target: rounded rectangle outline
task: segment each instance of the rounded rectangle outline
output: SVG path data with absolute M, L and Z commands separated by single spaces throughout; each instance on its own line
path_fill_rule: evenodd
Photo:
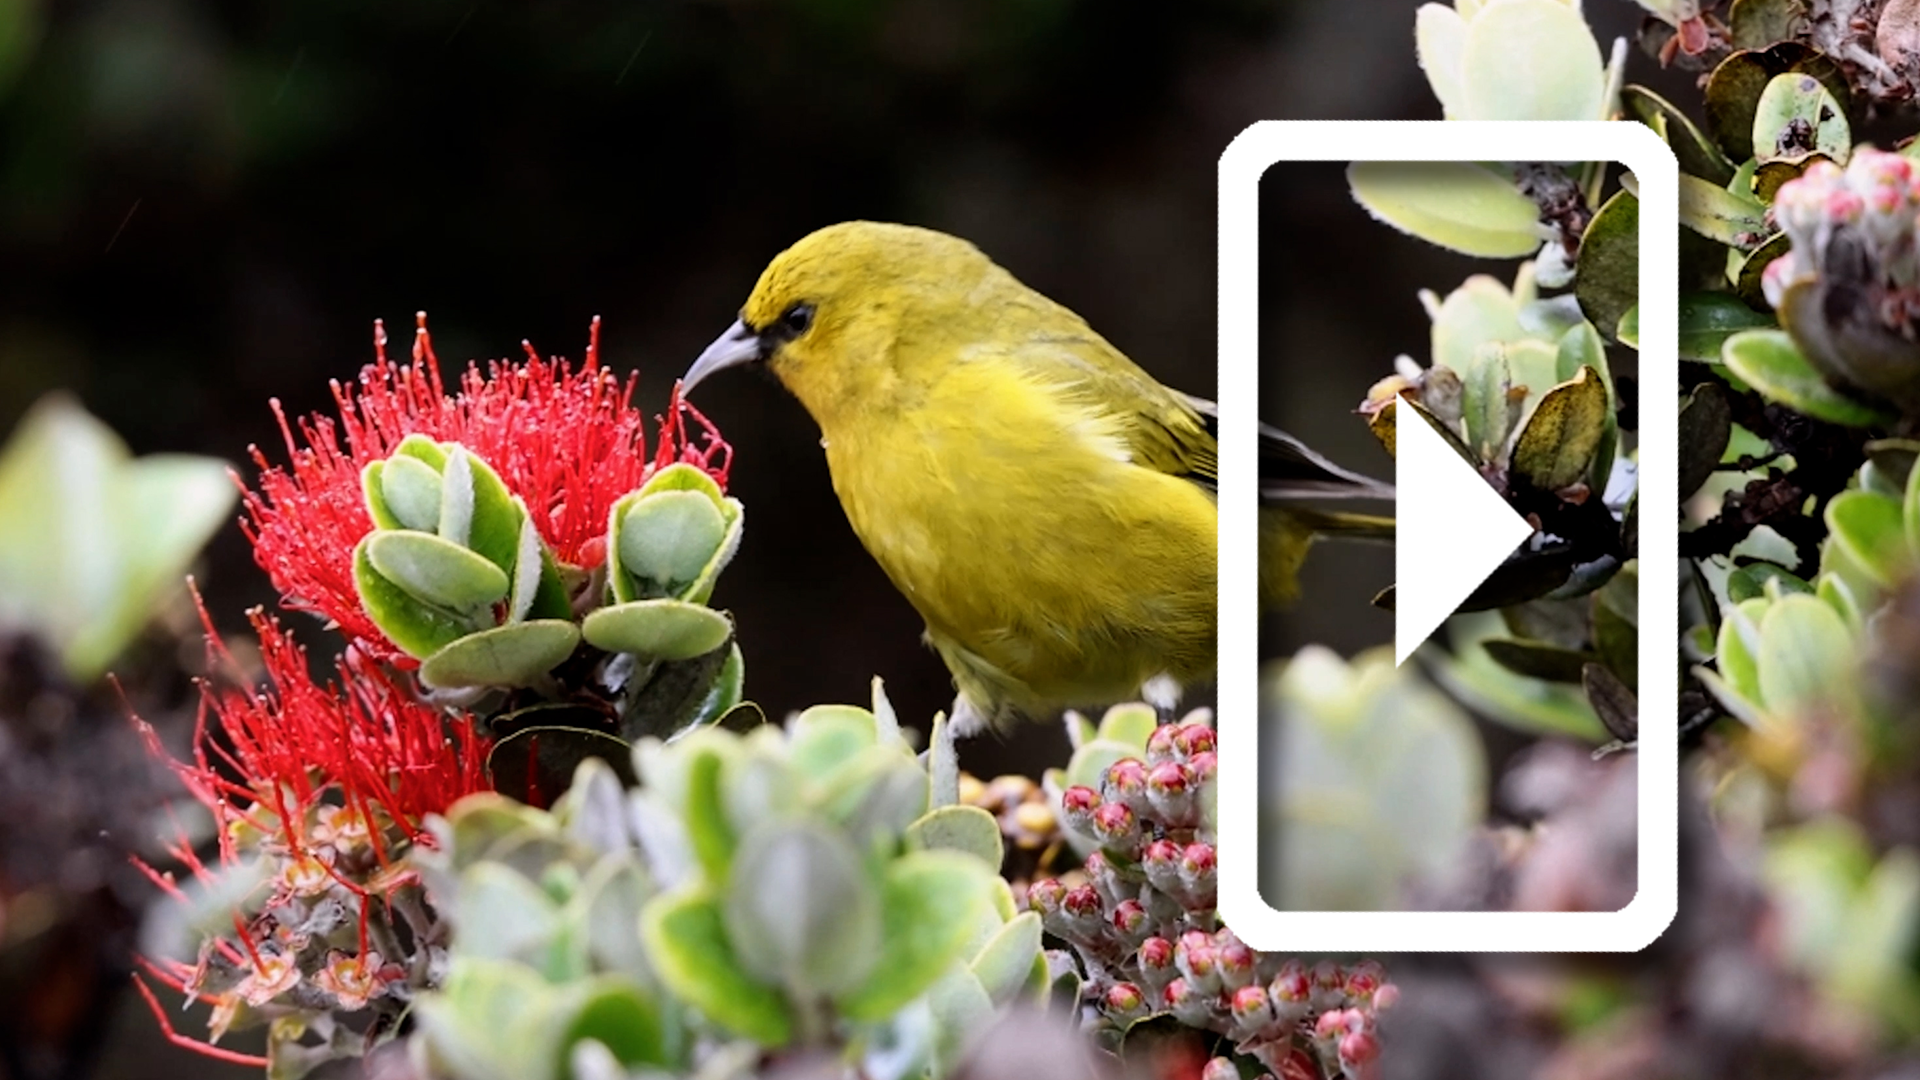
M 1656 599 L 1678 595 L 1677 400 L 1651 391 L 1678 386 L 1677 328 L 1678 272 L 1677 163 L 1669 148 L 1650 128 L 1632 121 L 1260 121 L 1249 126 L 1224 150 L 1219 163 L 1219 490 L 1224 494 L 1258 490 L 1259 180 L 1273 163 L 1314 161 L 1616 161 L 1634 173 L 1639 195 L 1639 358 L 1642 395 L 1639 432 L 1639 587 L 1644 598 L 1639 629 L 1638 892 L 1628 905 L 1614 912 L 1278 911 L 1267 904 L 1258 889 L 1259 749 L 1257 502 L 1251 498 L 1221 498 L 1219 510 L 1219 721 L 1221 742 L 1234 748 L 1219 760 L 1218 827 L 1219 912 L 1226 925 L 1255 950 L 1282 952 L 1628 952 L 1646 948 L 1664 932 L 1677 912 L 1678 737 L 1677 610 Z

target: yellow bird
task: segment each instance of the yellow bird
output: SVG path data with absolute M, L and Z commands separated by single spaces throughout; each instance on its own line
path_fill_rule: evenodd
M 862 543 L 927 623 L 926 637 L 953 675 L 957 692 L 953 733 L 1143 696 L 1167 708 L 1185 684 L 1212 679 L 1216 660 L 1217 532 L 1214 405 L 1160 385 L 1071 311 L 1024 285 L 966 241 L 924 228 L 851 221 L 814 231 L 767 266 L 734 324 L 701 354 L 683 378 L 687 390 L 721 369 L 763 362 L 816 420 L 842 509 Z M 1391 519 L 1265 505 L 1269 500 L 1336 497 L 1392 498 L 1392 488 L 1334 465 L 1287 435 L 1263 431 L 1262 598 L 1290 596 L 1305 550 L 1319 533 L 1391 537 Z

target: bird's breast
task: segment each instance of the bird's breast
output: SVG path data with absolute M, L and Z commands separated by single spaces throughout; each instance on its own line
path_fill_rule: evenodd
M 1141 680 L 1168 670 L 1183 679 L 1210 676 L 1213 659 L 1217 517 L 1210 496 L 1186 481 L 1133 464 L 1111 423 L 1026 383 L 977 368 L 945 381 L 917 408 L 867 416 L 824 433 L 833 482 L 851 525 L 874 558 L 927 622 L 932 636 L 958 645 L 1049 704 L 1131 694 Z

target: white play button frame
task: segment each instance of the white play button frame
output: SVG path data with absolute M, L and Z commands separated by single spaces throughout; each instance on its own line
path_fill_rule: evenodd
M 1670 925 L 1677 906 L 1678 640 L 1677 357 L 1678 258 L 1677 165 L 1667 145 L 1637 122 L 1265 122 L 1249 126 L 1226 148 L 1219 165 L 1219 620 L 1219 911 L 1232 930 L 1255 949 L 1284 952 L 1623 952 L 1644 949 Z M 1641 397 L 1639 436 L 1639 590 L 1638 892 L 1629 904 L 1615 912 L 1284 912 L 1268 906 L 1258 889 L 1260 802 L 1257 501 L 1258 479 L 1259 190 L 1261 176 L 1277 161 L 1619 161 L 1634 174 L 1639 196 L 1639 354 Z M 1498 497 L 1476 476 L 1445 472 L 1446 457 L 1465 469 L 1451 450 L 1418 453 L 1401 443 L 1395 653 L 1414 638 L 1425 639 L 1452 608 L 1441 594 L 1409 596 L 1409 560 L 1447 569 L 1461 598 L 1481 581 L 1451 561 L 1466 547 L 1505 554 L 1524 538 L 1491 512 L 1464 515 L 1441 494 L 1432 499 L 1408 489 L 1407 458 L 1417 456 L 1442 484 L 1469 478 L 1498 503 Z

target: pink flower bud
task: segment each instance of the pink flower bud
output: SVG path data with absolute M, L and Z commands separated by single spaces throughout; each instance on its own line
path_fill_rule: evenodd
M 1387 982 L 1381 985 L 1373 994 L 1371 1004 L 1376 1013 L 1387 1011 L 1393 1008 L 1398 1002 L 1400 995 L 1400 991 L 1396 983 Z
M 1213 994 L 1196 991 L 1185 978 L 1175 978 L 1167 984 L 1162 994 L 1163 1005 L 1181 1022 L 1196 1027 L 1205 1027 L 1212 1019 Z
M 1093 812 L 1089 833 L 1105 847 L 1112 849 L 1126 849 L 1139 837 L 1138 823 L 1134 814 L 1125 804 L 1117 802 L 1107 802 Z
M 1075 785 L 1062 792 L 1062 820 L 1069 829 L 1087 836 L 1092 836 L 1092 818 L 1095 811 L 1100 805 L 1099 795 L 1089 787 Z
M 1270 991 L 1276 999 L 1306 1003 L 1311 995 L 1312 985 L 1311 980 L 1304 967 L 1299 960 L 1288 960 L 1270 984 Z
M 1371 1063 L 1378 1058 L 1380 1049 L 1377 1037 L 1369 1031 L 1362 1030 L 1348 1033 L 1338 1041 L 1338 1055 L 1343 1068 L 1351 1073 L 1358 1067 Z
M 1179 869 L 1183 854 L 1181 846 L 1173 841 L 1163 838 L 1147 843 L 1141 855 L 1141 867 L 1150 885 L 1155 889 L 1167 893 L 1177 893 L 1182 889 Z
M 1138 759 L 1124 758 L 1111 765 L 1106 772 L 1103 793 L 1106 799 L 1125 803 L 1137 811 L 1144 810 L 1147 773 L 1147 767 Z
M 1214 752 L 1216 744 L 1216 734 L 1209 725 L 1195 723 L 1178 726 L 1172 738 L 1175 748 L 1179 751 L 1182 757 L 1190 761 L 1193 756 L 1205 752 Z
M 1152 981 L 1164 984 L 1165 978 L 1177 971 L 1175 964 L 1175 945 L 1163 937 L 1154 936 L 1144 939 L 1136 952 L 1137 963 L 1142 972 Z
M 1144 1015 L 1150 1010 L 1147 999 L 1141 988 L 1130 982 L 1119 982 L 1109 987 L 1103 996 L 1102 1003 L 1108 1019 L 1123 1024 Z
M 1135 900 L 1125 900 L 1115 906 L 1111 919 L 1112 924 L 1120 939 L 1129 945 L 1143 940 L 1147 935 L 1150 923 L 1148 913 L 1142 904 Z
M 1151 766 L 1174 760 L 1179 756 L 1179 751 L 1175 743 L 1175 738 L 1178 728 L 1176 724 L 1163 724 L 1154 730 L 1149 737 L 1146 747 L 1146 763 Z
M 1103 903 L 1096 890 L 1090 886 L 1079 886 L 1068 891 L 1063 898 L 1062 907 L 1066 914 L 1077 918 L 1100 917 L 1103 911 Z
M 1109 859 L 1100 850 L 1089 854 L 1083 865 L 1083 870 L 1090 884 L 1094 886 L 1108 904 L 1115 904 L 1130 897 L 1138 891 L 1122 878 Z
M 1216 938 L 1215 947 L 1218 954 L 1223 985 L 1229 989 L 1245 988 L 1254 983 L 1259 955 L 1224 929 Z
M 1184 942 L 1176 949 L 1175 962 L 1186 981 L 1195 991 L 1208 994 L 1217 994 L 1222 988 L 1217 951 L 1210 944 L 1191 946 Z
M 1191 901 L 1200 909 L 1214 908 L 1217 891 L 1217 873 L 1215 848 L 1209 844 L 1197 842 L 1185 846 L 1179 868 L 1179 877 Z
M 1267 991 L 1259 985 L 1242 986 L 1231 994 L 1230 1011 L 1237 1030 L 1246 1035 L 1251 1035 L 1271 1025 L 1276 1017 Z
M 1068 889 L 1066 885 L 1057 879 L 1045 878 L 1032 882 L 1027 891 L 1027 904 L 1030 909 L 1040 913 L 1043 917 L 1060 911 Z
M 1196 786 L 1194 777 L 1188 766 L 1179 761 L 1166 761 L 1152 767 L 1148 775 L 1147 794 L 1151 808 L 1163 825 L 1175 828 L 1191 826 L 1198 822 L 1198 802 L 1195 796 Z

